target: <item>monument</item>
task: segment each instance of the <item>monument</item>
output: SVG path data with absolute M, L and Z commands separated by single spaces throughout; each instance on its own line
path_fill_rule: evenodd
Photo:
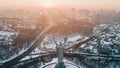
M 59 42 L 59 44 L 56 42 L 54 38 L 53 39 L 56 45 L 56 49 L 58 58 L 58 62 L 55 67 L 56 68 L 66 68 L 66 65 L 65 67 L 63 60 L 64 54 L 63 50 L 64 52 L 64 46 L 63 48 L 64 44 L 61 43 L 63 42 Z

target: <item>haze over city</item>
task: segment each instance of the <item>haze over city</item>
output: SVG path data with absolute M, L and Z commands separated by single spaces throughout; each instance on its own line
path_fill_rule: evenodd
M 120 68 L 120 0 L 0 0 L 0 68 Z
M 120 0 L 68 0 L 70 1 L 66 0 L 0 0 L 0 5 L 1 3 L 0 7 L 7 7 L 12 8 L 27 7 L 40 7 L 47 8 L 45 7 L 56 8 L 69 8 L 74 7 L 72 8 L 76 7 L 74 8 L 89 9 L 120 9 L 120 3 L 119 5 L 120 1 Z

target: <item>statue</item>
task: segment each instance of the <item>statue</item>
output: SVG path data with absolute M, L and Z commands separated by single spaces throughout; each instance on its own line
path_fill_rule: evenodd
M 59 45 L 55 40 L 53 36 L 53 41 L 54 41 L 56 45 L 56 49 L 58 57 L 58 64 L 54 67 L 57 68 L 66 68 L 66 66 L 65 66 L 63 61 L 63 57 L 64 53 L 63 55 L 64 51 L 63 53 L 64 49 L 64 47 L 62 46 L 65 45 L 61 43 L 63 42 L 59 42 Z
M 63 63 L 63 45 L 60 41 L 59 45 L 56 45 L 56 50 L 58 54 L 58 64 L 61 63 Z

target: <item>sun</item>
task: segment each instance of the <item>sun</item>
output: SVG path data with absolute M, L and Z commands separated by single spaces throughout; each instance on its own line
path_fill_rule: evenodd
M 52 4 L 50 0 L 45 0 L 45 4 L 44 2 L 45 7 L 49 8 L 53 5 Z

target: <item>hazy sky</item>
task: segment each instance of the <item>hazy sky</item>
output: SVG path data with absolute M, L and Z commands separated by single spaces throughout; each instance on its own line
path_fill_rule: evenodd
M 85 8 L 111 8 L 113 9 L 116 8 L 114 9 L 119 8 L 120 10 L 120 0 L 49 0 L 51 3 L 52 7 L 70 7 Z M 0 0 L 0 7 L 6 7 L 4 6 L 9 7 L 29 7 L 36 6 L 40 7 L 42 7 L 40 6 L 45 7 L 45 4 L 46 0 Z

